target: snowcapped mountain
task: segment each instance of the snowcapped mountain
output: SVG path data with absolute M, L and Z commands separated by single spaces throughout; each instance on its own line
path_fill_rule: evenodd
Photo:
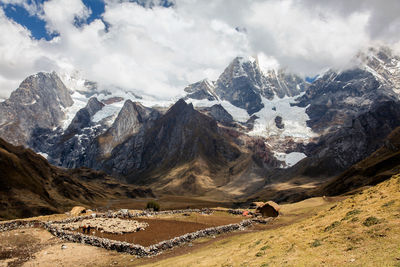
M 242 123 L 245 127 L 244 131 L 251 136 L 265 137 L 268 146 L 282 162 L 282 167 L 290 167 L 306 156 L 301 151 L 297 151 L 298 156 L 293 158 L 294 154 L 286 155 L 289 146 L 292 150 L 294 146 L 286 143 L 307 144 L 316 134 L 307 125 L 308 116 L 304 107 L 296 106 L 296 99 L 303 94 L 310 84 L 298 76 L 288 73 L 283 70 L 262 70 L 259 65 L 257 59 L 251 58 L 236 57 L 229 65 L 215 82 L 204 80 L 184 88 L 187 93 L 185 100 L 194 104 L 196 108 L 214 107 L 214 105 L 221 105 L 233 118 L 237 122 Z M 286 156 L 291 159 L 286 162 Z
M 184 89 L 188 93 L 187 98 L 197 99 L 217 100 L 226 100 L 236 107 L 244 109 L 251 115 L 259 111 L 264 107 L 263 98 L 271 100 L 275 97 L 282 98 L 286 96 L 291 97 L 298 95 L 305 90 L 308 84 L 302 79 L 295 75 L 286 73 L 282 70 L 270 70 L 263 72 L 258 63 L 257 59 L 250 58 L 236 57 L 215 82 L 204 80 L 188 86 Z
M 135 183 L 152 183 L 169 193 L 214 194 L 225 197 L 229 195 L 248 195 L 277 181 L 287 183 L 299 177 L 311 177 L 316 184 L 324 177 L 330 177 L 368 156 L 381 145 L 386 135 L 400 124 L 399 76 L 400 70 L 400 60 L 388 48 L 379 48 L 360 53 L 353 68 L 341 71 L 329 70 L 310 83 L 295 75 L 282 70 L 262 70 L 255 58 L 235 58 L 216 81 L 203 80 L 186 87 L 183 99 L 177 102 L 173 100 L 162 101 L 115 88 L 99 91 L 96 83 L 87 81 L 76 75 L 39 74 L 28 77 L 8 100 L 0 103 L 0 135 L 11 143 L 27 145 L 46 156 L 51 163 L 68 168 L 84 166 L 104 171 Z
M 0 103 L 0 135 L 7 141 L 16 145 L 26 145 L 30 138 L 31 133 L 37 127 L 52 129 L 58 127 L 65 117 L 64 110 L 72 106 L 74 102 L 71 97 L 70 92 L 60 79 L 55 72 L 51 73 L 39 73 L 28 77 L 22 82 L 18 89 L 15 90 L 8 99 Z

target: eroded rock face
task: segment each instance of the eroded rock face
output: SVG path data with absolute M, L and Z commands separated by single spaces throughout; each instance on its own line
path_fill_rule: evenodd
M 137 134 L 140 130 L 145 124 L 149 124 L 157 119 L 161 115 L 158 111 L 154 109 L 145 107 L 140 103 L 127 100 L 122 108 L 113 124 L 107 131 L 107 132 L 98 139 L 102 150 L 102 155 L 107 155 L 111 153 L 112 149 L 121 143 L 134 134 Z
M 35 128 L 52 129 L 59 126 L 65 115 L 63 109 L 72 105 L 73 101 L 68 90 L 62 82 L 55 72 L 51 73 L 40 73 L 27 77 L 20 85 L 19 88 L 12 93 L 9 99 L 0 103 L 0 136 L 9 142 L 16 145 L 26 145 L 30 138 L 32 132 Z

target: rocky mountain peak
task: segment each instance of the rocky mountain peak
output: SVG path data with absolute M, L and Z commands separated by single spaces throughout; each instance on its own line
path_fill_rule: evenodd
M 101 149 L 103 155 L 107 155 L 119 144 L 130 136 L 138 133 L 146 124 L 148 128 L 148 126 L 160 116 L 159 112 L 154 109 L 150 108 L 144 106 L 138 102 L 133 102 L 130 100 L 126 100 L 117 117 L 111 127 L 107 131 L 106 133 L 98 138 Z
M 99 101 L 96 97 L 93 97 L 88 100 L 88 102 L 85 107 L 79 110 L 68 127 L 66 131 L 66 134 L 70 134 L 74 133 L 75 134 L 80 130 L 86 127 L 88 127 L 92 126 L 92 117 L 99 111 L 104 107 L 104 104 Z
M 13 144 L 26 145 L 34 128 L 38 127 L 46 129 L 51 129 L 59 126 L 65 115 L 63 109 L 72 105 L 73 101 L 69 91 L 55 72 L 51 73 L 46 73 L 40 72 L 27 78 L 20 84 L 19 88 L 14 91 L 6 101 L 0 103 L 0 135 L 4 137 L 7 141 Z
M 390 88 L 399 95 L 400 91 L 400 56 L 396 55 L 389 47 L 382 46 L 382 47 L 375 48 L 371 47 L 366 52 L 360 52 L 357 56 L 357 58 L 360 62 L 360 68 L 364 69 L 374 75 L 376 79 L 386 86 Z
M 184 99 L 179 99 L 175 104 L 170 107 L 166 114 L 183 114 L 187 113 L 189 114 L 195 111 L 192 103 L 187 104 Z
M 18 102 L 26 104 L 31 105 L 39 101 L 50 101 L 58 103 L 65 108 L 71 106 L 73 102 L 69 91 L 55 72 L 49 73 L 39 72 L 38 74 L 32 75 L 28 77 L 20 84 L 19 88 L 12 93 L 7 101 L 14 103 Z
M 188 86 L 183 90 L 188 93 L 185 99 L 191 98 L 192 99 L 198 99 L 198 100 L 202 99 L 206 99 L 210 101 L 216 100 L 219 98 L 218 97 L 215 92 L 215 86 L 213 82 L 206 79 L 203 80 L 195 83 Z
M 93 116 L 95 114 L 105 106 L 102 102 L 101 102 L 95 97 L 93 97 L 89 99 L 87 104 L 86 107 L 85 107 L 90 115 L 91 116 Z

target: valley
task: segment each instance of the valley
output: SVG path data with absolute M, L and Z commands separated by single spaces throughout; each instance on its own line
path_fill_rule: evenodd
M 400 120 L 399 69 L 400 59 L 387 46 L 362 51 L 354 59 L 354 67 L 342 70 L 330 69 L 310 81 L 282 69 L 262 70 L 257 57 L 235 57 L 214 82 L 207 79 L 186 86 L 182 95 L 166 100 L 122 90 L 99 90 L 97 83 L 77 76 L 43 72 L 29 76 L 0 105 L 0 224 L 5 230 L 1 232 L 0 261 L 4 266 L 34 265 L 47 266 L 53 261 L 60 265 L 123 266 L 240 266 L 323 265 L 335 266 L 346 263 L 360 266 L 397 265 L 398 192 Z M 145 223 L 143 229 L 127 233 L 108 233 L 98 229 L 83 235 L 84 224 L 73 230 L 60 227 L 63 223 L 90 221 L 98 218 L 112 224 L 115 218 L 129 220 L 132 224 Z M 275 201 L 280 207 L 277 218 L 263 218 L 261 211 L 248 208 L 253 202 Z M 75 206 L 82 206 L 88 213 L 75 215 L 69 211 Z M 153 211 L 150 203 L 161 206 L 161 212 Z

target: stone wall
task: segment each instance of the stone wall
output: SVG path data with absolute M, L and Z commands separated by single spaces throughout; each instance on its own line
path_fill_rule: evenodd
M 3 223 L 0 223 L 0 232 L 13 230 L 22 228 L 39 227 L 43 227 L 44 225 L 44 223 L 40 221 L 37 220 L 31 221 L 16 220 L 16 221 L 7 222 Z
M 77 232 L 73 232 L 60 229 L 56 224 L 48 223 L 44 226 L 51 234 L 67 241 L 86 244 L 120 252 L 128 253 L 140 257 L 154 256 L 160 254 L 164 251 L 181 245 L 185 243 L 191 242 L 196 239 L 203 237 L 211 236 L 243 229 L 253 224 L 252 220 L 245 220 L 236 224 L 232 224 L 209 228 L 190 233 L 168 240 L 163 241 L 157 244 L 146 247 L 140 245 L 97 237 L 95 236 L 85 235 Z

